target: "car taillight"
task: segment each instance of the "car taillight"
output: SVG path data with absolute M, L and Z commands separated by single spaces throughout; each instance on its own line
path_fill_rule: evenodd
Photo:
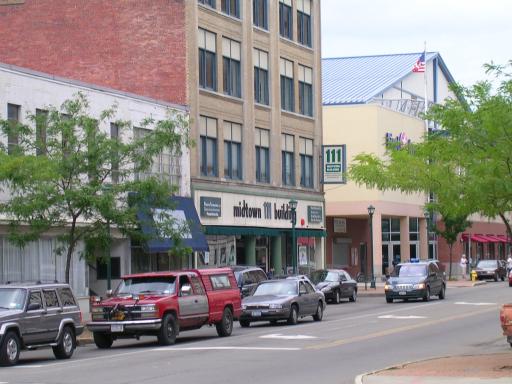
M 83 319 L 83 315 L 81 311 L 78 313 L 80 313 L 79 317 L 80 319 L 80 323 L 82 323 Z

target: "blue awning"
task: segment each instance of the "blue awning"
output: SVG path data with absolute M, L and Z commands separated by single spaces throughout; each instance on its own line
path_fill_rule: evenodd
M 181 231 L 182 246 L 190 248 L 195 251 L 208 251 L 208 244 L 205 236 L 202 231 L 200 221 L 192 199 L 188 197 L 173 196 L 171 199 L 172 209 L 155 207 L 144 210 L 139 210 L 137 214 L 143 234 L 149 238 L 145 243 L 145 250 L 150 253 L 168 252 L 174 245 L 173 239 L 160 237 L 155 226 L 155 221 L 159 220 L 160 213 L 163 212 L 174 219 L 177 227 L 182 227 L 185 223 L 188 227 L 189 231 Z

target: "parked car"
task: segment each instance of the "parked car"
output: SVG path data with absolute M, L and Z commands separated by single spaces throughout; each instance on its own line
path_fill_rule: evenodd
M 238 265 L 230 267 L 233 271 L 239 288 L 241 293 L 242 298 L 251 295 L 256 287 L 260 282 L 268 279 L 266 274 L 261 268 L 254 266 L 244 266 Z
M 18 362 L 21 350 L 33 350 L 45 347 L 51 347 L 56 359 L 67 359 L 71 357 L 76 347 L 76 337 L 84 331 L 81 323 L 82 317 L 80 309 L 69 285 L 56 283 L 49 284 L 35 283 L 15 283 L 11 284 L 0 285 L 0 366 L 12 366 Z
M 511 270 L 508 275 L 509 288 L 510 287 L 512 287 L 512 270 Z
M 479 260 L 474 270 L 476 271 L 477 275 L 477 279 L 494 279 L 494 281 L 498 281 L 500 279 L 504 281 L 507 273 L 506 268 L 505 262 L 502 260 Z
M 339 305 L 341 298 L 348 298 L 350 302 L 355 302 L 357 299 L 357 283 L 346 271 L 339 269 L 326 269 L 322 270 L 316 270 L 309 276 L 316 288 L 324 293 L 326 300 L 329 300 Z
M 234 275 L 230 268 L 215 268 L 211 269 L 161 272 L 135 274 L 124 276 L 113 296 L 93 304 L 91 311 L 92 320 L 86 326 L 93 334 L 94 342 L 98 348 L 110 348 L 115 340 L 121 338 L 137 338 L 142 335 L 155 335 L 161 345 L 173 345 L 180 331 L 197 329 L 204 325 L 215 325 L 219 336 L 228 336 L 232 334 L 233 320 L 238 319 L 241 309 L 241 299 Z
M 437 262 L 427 261 L 426 262 L 404 263 L 398 264 L 394 269 L 392 274 L 387 280 L 385 284 L 385 294 L 387 303 L 392 303 L 394 299 L 402 299 L 407 300 L 413 298 L 420 298 L 425 301 L 429 301 L 432 295 L 437 295 L 441 300 L 445 298 L 446 292 L 446 287 L 445 274 L 439 270 Z
M 316 290 L 313 285 L 304 279 L 297 277 L 261 282 L 257 287 L 252 296 L 245 297 L 242 301 L 242 313 L 240 317 L 240 325 L 247 328 L 251 322 L 266 321 L 274 323 L 280 320 L 287 320 L 288 324 L 293 325 L 297 323 L 299 318 L 310 316 L 316 321 L 322 321 L 325 305 L 325 299 L 324 294 Z

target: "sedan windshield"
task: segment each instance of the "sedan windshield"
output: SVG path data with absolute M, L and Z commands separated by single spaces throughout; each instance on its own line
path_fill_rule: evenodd
M 276 282 L 260 284 L 256 289 L 253 295 L 254 296 L 271 295 L 275 295 L 279 296 L 284 295 L 297 295 L 297 285 L 296 281 L 276 281 Z
M 120 284 L 117 290 L 117 295 L 144 294 L 170 294 L 175 293 L 175 277 L 163 276 L 165 277 L 160 276 L 156 277 L 142 277 L 125 279 Z
M 0 310 L 13 309 L 23 309 L 23 304 L 24 306 L 26 292 L 24 289 L 12 288 L 2 288 L 0 291 Z
M 421 277 L 426 275 L 426 267 L 423 265 L 398 265 L 395 269 L 394 273 L 393 274 L 394 276 L 405 277 Z
M 339 277 L 338 273 L 324 270 L 325 271 L 316 271 L 311 274 L 311 281 L 316 284 L 320 283 L 321 282 L 337 282 L 339 281 Z
M 477 267 L 482 268 L 497 268 L 497 264 L 496 260 L 482 260 L 477 263 Z

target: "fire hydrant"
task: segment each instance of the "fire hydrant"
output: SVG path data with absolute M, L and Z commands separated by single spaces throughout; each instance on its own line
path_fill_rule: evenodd
M 471 273 L 471 279 L 474 283 L 477 279 L 477 272 L 474 270 L 472 270 Z

